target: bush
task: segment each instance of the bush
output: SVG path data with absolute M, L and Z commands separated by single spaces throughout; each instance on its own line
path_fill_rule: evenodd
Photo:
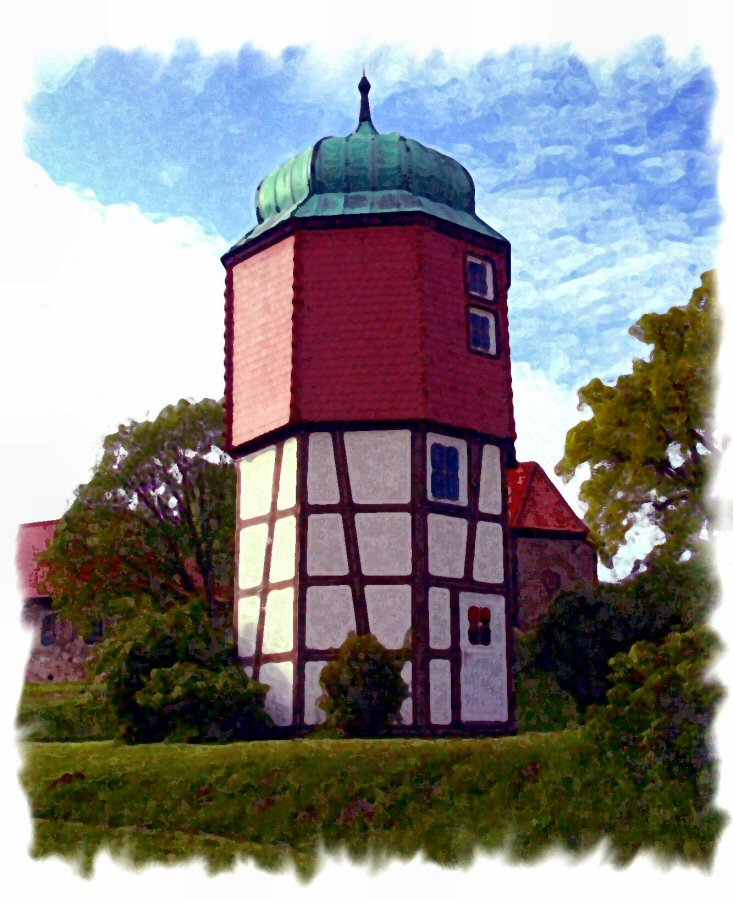
M 374 736 L 386 733 L 395 721 L 403 702 L 410 690 L 400 674 L 407 657 L 407 651 L 389 651 L 371 634 L 359 636 L 351 632 L 340 649 L 337 658 L 324 667 L 320 679 L 324 692 L 318 703 L 327 715 L 327 728 L 339 731 L 349 736 Z
M 213 671 L 195 663 L 179 662 L 169 668 L 153 670 L 147 683 L 135 696 L 136 704 L 150 715 L 167 739 L 182 742 L 210 742 L 245 739 L 263 735 L 268 720 L 263 708 L 267 686 L 248 678 L 239 665 L 230 665 L 218 671 Z
M 234 660 L 233 649 L 212 626 L 206 603 L 197 600 L 165 612 L 151 612 L 119 625 L 101 647 L 94 663 L 95 670 L 106 674 L 108 699 L 123 725 L 122 738 L 131 744 L 166 740 L 195 741 L 245 739 L 260 735 L 270 720 L 263 711 L 266 687 L 249 679 Z
M 691 788 L 697 809 L 702 809 L 712 801 L 714 780 L 714 758 L 710 741 L 710 730 L 716 706 L 723 694 L 720 684 L 708 679 L 706 672 L 718 643 L 712 632 L 706 627 L 697 627 L 689 631 L 671 633 L 659 644 L 647 641 L 634 644 L 629 652 L 617 655 L 611 661 L 610 688 L 605 706 L 591 709 L 587 726 L 604 749 L 605 757 L 627 771 L 637 785 L 654 784 L 658 789 L 670 783 L 681 790 Z
M 561 688 L 554 675 L 538 668 L 536 660 L 535 633 L 516 631 L 514 644 L 515 656 L 514 671 L 516 704 L 519 733 L 557 731 L 578 724 L 580 718 L 576 702 L 571 693 Z
M 643 573 L 618 584 L 602 584 L 585 592 L 561 594 L 555 601 L 546 620 L 538 628 L 536 640 L 536 660 L 539 668 L 554 675 L 562 688 L 572 693 L 581 709 L 604 702 L 608 688 L 609 660 L 617 653 L 628 650 L 635 642 L 643 640 L 660 640 L 674 628 L 688 629 L 704 620 L 714 595 L 714 583 L 702 559 L 694 559 L 685 563 L 661 562 Z

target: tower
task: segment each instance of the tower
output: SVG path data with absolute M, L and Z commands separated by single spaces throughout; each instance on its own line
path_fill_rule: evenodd
M 236 460 L 238 492 L 236 548 L 235 623 L 240 659 L 247 672 L 270 686 L 267 709 L 283 733 L 301 731 L 321 721 L 319 672 L 351 631 L 374 633 L 385 647 L 397 650 L 408 640 L 412 656 L 402 672 L 412 692 L 400 713 L 406 733 L 507 733 L 515 730 L 512 676 L 512 561 L 507 502 L 507 468 L 516 465 L 506 297 L 510 282 L 510 244 L 476 215 L 474 184 L 467 170 L 452 158 L 395 133 L 379 134 L 370 119 L 368 79 L 362 76 L 359 124 L 350 136 L 324 138 L 268 175 L 256 190 L 257 225 L 222 257 L 226 273 L 226 375 L 227 443 Z

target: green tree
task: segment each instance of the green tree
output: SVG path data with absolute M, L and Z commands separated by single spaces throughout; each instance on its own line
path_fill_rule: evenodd
M 712 521 L 707 491 L 711 471 L 721 452 L 713 435 L 714 368 L 720 328 L 714 271 L 703 273 L 701 283 L 685 306 L 674 307 L 663 314 L 645 314 L 629 332 L 652 349 L 648 359 L 635 359 L 630 374 L 619 377 L 614 385 L 608 385 L 596 378 L 579 390 L 579 409 L 589 408 L 593 416 L 579 423 L 567 434 L 564 457 L 554 470 L 568 481 L 582 464 L 590 464 L 590 475 L 581 485 L 580 498 L 588 505 L 586 519 L 592 530 L 601 560 L 608 564 L 624 542 L 628 530 L 643 516 L 664 533 L 663 553 L 679 560 L 697 547 L 701 536 Z
M 76 489 L 76 499 L 59 523 L 56 533 L 41 561 L 56 610 L 87 632 L 95 620 L 115 616 L 128 617 L 144 609 L 165 610 L 199 596 L 205 598 L 211 611 L 216 608 L 218 598 L 228 599 L 232 577 L 235 500 L 235 471 L 228 456 L 222 451 L 224 418 L 222 403 L 207 399 L 194 403 L 184 400 L 163 409 L 154 421 L 129 422 L 104 439 L 103 452 L 90 481 Z

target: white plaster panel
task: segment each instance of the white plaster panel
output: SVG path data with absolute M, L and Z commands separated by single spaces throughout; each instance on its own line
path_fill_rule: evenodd
M 355 631 L 356 627 L 351 588 L 347 585 L 337 585 L 335 586 L 313 586 L 308 588 L 306 594 L 306 645 L 313 649 L 337 648 L 341 646 L 350 631 Z
M 473 576 L 476 581 L 491 583 L 498 583 L 503 581 L 504 574 L 503 551 L 503 535 L 501 523 L 492 522 L 479 522 L 477 526 Z
M 452 717 L 451 692 L 451 665 L 449 660 L 439 659 L 431 659 L 429 666 L 430 698 L 430 720 L 433 725 L 451 725 Z
M 268 514 L 271 508 L 275 459 L 275 447 L 271 446 L 244 457 L 238 464 L 240 491 L 240 519 L 245 520 Z
M 404 665 L 402 669 L 401 675 L 403 679 L 408 686 L 410 693 L 403 702 L 400 708 L 400 718 L 403 724 L 410 725 L 413 721 L 412 677 L 412 663 L 408 660 Z
M 460 641 L 462 654 L 461 679 L 461 717 L 463 721 L 494 721 L 505 722 L 508 717 L 505 600 L 503 596 L 462 592 L 459 599 L 460 631 Z M 468 610 L 470 606 L 489 607 L 491 611 L 491 644 L 485 647 L 471 645 L 468 638 Z
M 237 617 L 238 653 L 240 657 L 250 657 L 254 655 L 256 646 L 256 637 L 260 611 L 260 596 L 250 596 L 244 598 L 240 598 L 237 605 Z
M 277 505 L 278 510 L 289 509 L 295 506 L 296 500 L 297 466 L 297 438 L 290 438 L 284 443 L 283 447 L 280 476 L 278 488 Z
M 330 504 L 339 502 L 339 490 L 336 471 L 332 437 L 329 432 L 315 432 L 309 435 L 308 445 L 307 491 L 308 502 L 312 504 Z
M 365 591 L 370 631 L 387 649 L 400 649 L 403 645 L 407 631 L 411 626 L 411 602 L 412 590 L 410 585 L 367 585 Z
M 429 632 L 429 642 L 431 647 L 437 649 L 446 649 L 450 647 L 451 641 L 450 614 L 450 594 L 447 588 L 430 587 L 428 594 Z
M 264 706 L 266 711 L 271 717 L 275 725 L 286 726 L 292 724 L 293 712 L 293 662 L 277 662 L 263 664 L 260 669 L 258 681 L 271 687 L 267 693 Z
M 410 513 L 357 513 L 355 519 L 362 573 L 368 575 L 408 575 L 412 572 L 411 517 Z
M 500 515 L 502 507 L 500 451 L 497 446 L 490 444 L 485 444 L 482 451 L 481 473 L 479 499 L 479 512 Z
M 327 661 L 307 661 L 305 665 L 304 694 L 304 724 L 311 725 L 326 722 L 326 714 L 316 703 L 324 692 L 320 682 L 320 676 L 323 668 L 327 665 Z
M 310 514 L 308 518 L 307 558 L 307 570 L 309 575 L 342 575 L 348 573 L 348 564 L 342 518 L 339 513 Z
M 245 527 L 240 530 L 239 541 L 239 577 L 238 586 L 240 590 L 256 587 L 261 584 L 263 579 L 265 552 L 267 542 L 268 530 L 267 523 L 262 523 Z
M 382 431 L 345 431 L 344 438 L 352 497 L 355 503 L 373 504 L 384 503 L 408 503 L 411 498 L 411 435 L 408 430 Z
M 250 678 L 252 678 L 253 674 L 253 666 L 249 665 L 244 667 L 244 671 L 246 675 Z
M 293 649 L 294 588 L 285 588 L 269 592 L 266 603 L 263 636 L 263 653 L 273 653 L 286 652 Z
M 271 556 L 269 580 L 271 583 L 293 579 L 295 572 L 296 524 L 296 516 L 288 516 L 275 522 L 272 552 Z
M 464 574 L 465 565 L 468 523 L 465 519 L 430 513 L 427 518 L 428 530 L 428 566 L 430 574 L 447 577 L 461 578 Z
M 430 500 L 437 500 L 442 503 L 448 503 L 452 505 L 467 505 L 468 462 L 467 453 L 467 444 L 465 440 L 446 435 L 429 432 L 427 436 L 427 463 L 426 467 L 427 477 L 427 495 Z M 459 454 L 459 498 L 455 501 L 447 500 L 443 498 L 435 498 L 431 489 L 431 448 L 433 443 L 437 443 L 447 446 L 455 447 Z

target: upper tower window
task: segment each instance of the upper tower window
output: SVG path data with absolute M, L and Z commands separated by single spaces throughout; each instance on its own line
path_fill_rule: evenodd
M 469 312 L 469 343 L 470 349 L 483 354 L 493 356 L 497 355 L 496 330 L 496 320 L 494 315 L 491 311 L 470 307 Z
M 494 301 L 494 271 L 491 262 L 473 257 L 467 257 L 467 267 L 468 289 L 470 295 L 489 301 Z

